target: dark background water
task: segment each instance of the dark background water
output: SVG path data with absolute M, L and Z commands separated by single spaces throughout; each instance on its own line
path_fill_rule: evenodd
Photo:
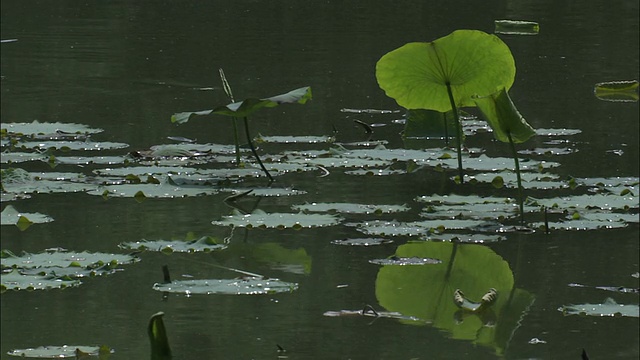
M 223 68 L 237 98 L 269 96 L 302 86 L 311 85 L 315 96 L 308 105 L 275 108 L 252 118 L 254 131 L 272 135 L 330 135 L 334 126 L 345 139 L 358 139 L 363 129 L 353 126 L 353 119 L 388 123 L 375 134 L 390 141 L 390 147 L 402 146 L 399 126 L 391 124 L 392 117 L 379 118 L 342 113 L 341 108 L 399 109 L 377 86 L 374 63 L 385 53 L 411 41 L 430 41 L 458 29 L 477 29 L 492 33 L 496 18 L 539 21 L 541 32 L 535 36 L 500 36 L 513 51 L 518 71 L 510 94 L 528 121 L 536 128 L 571 128 L 583 130 L 575 137 L 580 151 L 562 158 L 558 175 L 582 177 L 638 176 L 638 103 L 603 102 L 592 96 L 595 82 L 638 79 L 638 2 L 628 1 L 539 1 L 535 2 L 409 1 L 394 3 L 379 1 L 132 1 L 1 1 L 1 38 L 19 41 L 1 44 L 1 122 L 74 122 L 106 130 L 93 139 L 128 143 L 131 151 L 166 142 L 167 135 L 196 138 L 201 142 L 232 143 L 230 123 L 223 118 L 172 124 L 168 118 L 177 111 L 208 109 L 227 100 L 219 83 L 218 68 Z M 201 263 L 212 262 L 259 273 L 274 272 L 233 252 L 208 255 L 144 254 L 143 261 L 115 275 L 89 282 L 76 289 L 45 292 L 14 292 L 2 294 L 2 355 L 11 349 L 64 344 L 107 344 L 116 349 L 115 360 L 148 358 L 146 323 L 150 315 L 162 309 L 177 359 L 225 358 L 230 359 L 277 358 L 276 343 L 288 349 L 289 359 L 384 359 L 495 358 L 491 349 L 456 339 L 433 327 L 407 325 L 397 321 L 322 317 L 326 310 L 357 309 L 366 304 L 377 305 L 375 284 L 378 268 L 365 260 L 390 255 L 396 246 L 347 250 L 329 244 L 330 240 L 355 236 L 355 231 L 341 227 L 311 231 L 249 231 L 247 243 L 275 242 L 290 249 L 304 248 L 313 260 L 310 274 L 273 273 L 278 277 L 301 284 L 294 294 L 254 297 L 210 296 L 172 296 L 167 303 L 150 286 L 161 279 L 160 266 L 166 263 L 178 274 L 215 278 L 235 275 Z M 551 236 L 510 235 L 507 241 L 490 246 L 515 269 L 516 284 L 536 298 L 509 341 L 506 358 L 577 358 L 585 346 L 594 358 L 636 359 L 640 353 L 637 318 L 564 317 L 556 308 L 570 303 L 599 303 L 609 295 L 621 303 L 637 304 L 638 296 L 567 287 L 569 283 L 637 287 L 638 281 L 629 275 L 638 271 L 638 225 L 620 230 L 558 233 Z M 189 231 L 226 237 L 228 230 L 211 227 L 211 221 L 230 211 L 221 203 L 224 196 L 135 202 L 131 199 L 104 199 L 80 194 L 44 194 L 19 203 L 22 211 L 50 214 L 57 221 L 22 231 L 2 225 L 2 248 L 18 252 L 61 246 L 69 249 L 114 252 L 120 242 L 181 236 Z M 312 176 L 285 177 L 284 182 L 309 191 L 302 199 L 269 199 L 262 203 L 265 210 L 286 209 L 289 204 L 307 201 L 348 201 L 398 205 L 437 191 L 438 182 L 422 175 L 382 179 L 359 179 L 338 174 L 321 180 Z M 30 166 L 32 171 L 48 171 L 45 163 Z M 529 345 L 531 338 L 542 338 L 547 344 Z

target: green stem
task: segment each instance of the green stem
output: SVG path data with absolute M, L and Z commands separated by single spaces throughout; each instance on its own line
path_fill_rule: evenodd
M 516 151 L 514 143 L 510 132 L 507 132 L 507 134 L 514 159 L 515 163 L 515 167 L 517 179 L 520 211 L 520 217 L 522 225 L 524 225 L 524 202 L 523 189 L 521 179 L 519 163 L 518 155 Z
M 452 109 L 454 115 L 456 128 L 457 148 L 457 152 L 459 173 L 460 183 L 463 184 L 464 182 L 464 175 L 462 165 L 462 153 L 461 148 L 462 138 L 461 125 L 458 112 L 453 96 L 450 84 L 448 81 L 446 84 L 449 98 Z
M 448 123 L 447 125 L 447 116 L 446 112 L 444 113 L 443 114 L 443 119 L 445 135 L 445 145 L 448 146 L 449 144 Z
M 260 166 L 272 183 L 274 181 L 273 177 L 270 174 L 266 168 L 263 164 L 253 144 L 250 134 L 248 123 L 248 118 L 244 116 L 243 120 L 244 120 L 245 131 L 247 138 L 248 143 L 254 156 L 258 162 Z
M 232 118 L 234 137 L 235 149 L 236 161 L 236 165 L 239 166 L 241 165 L 240 154 L 240 150 L 238 133 L 237 124 L 237 118 L 233 117 Z

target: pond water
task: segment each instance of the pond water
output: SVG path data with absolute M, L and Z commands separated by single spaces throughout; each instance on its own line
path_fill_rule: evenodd
M 161 310 L 175 359 L 548 359 L 578 359 L 584 347 L 593 359 L 637 359 L 640 354 L 638 318 L 638 237 L 639 116 L 638 101 L 610 102 L 594 97 L 595 83 L 638 79 L 639 8 L 635 1 L 496 1 L 489 5 L 473 1 L 404 1 L 400 6 L 381 1 L 239 1 L 2 1 L 1 28 L 1 43 L 1 123 L 57 122 L 82 124 L 105 131 L 90 136 L 93 141 L 127 143 L 125 150 L 54 152 L 55 156 L 120 156 L 156 145 L 177 143 L 167 137 L 194 138 L 198 143 L 233 144 L 232 122 L 223 116 L 192 119 L 181 126 L 169 121 L 173 113 L 209 109 L 227 102 L 217 69 L 223 68 L 236 98 L 271 96 L 310 85 L 314 98 L 304 105 L 284 105 L 256 113 L 250 120 L 253 136 L 332 136 L 343 145 L 369 138 L 356 120 L 375 125 L 372 138 L 391 150 L 415 146 L 401 138 L 403 110 L 376 85 L 375 64 L 385 53 L 413 41 L 430 41 L 462 28 L 494 33 L 494 19 L 532 20 L 541 24 L 538 35 L 498 35 L 512 50 L 518 73 L 509 94 L 529 123 L 536 129 L 580 129 L 574 136 L 539 136 L 517 147 L 522 150 L 553 146 L 572 150 L 569 154 L 529 157 L 561 165 L 545 170 L 562 180 L 631 177 L 631 209 L 616 210 L 631 217 L 620 228 L 497 233 L 475 232 L 475 241 L 500 236 L 500 241 L 470 244 L 423 240 L 420 236 L 365 235 L 367 221 L 410 222 L 423 220 L 421 196 L 440 198 L 447 194 L 516 197 L 515 189 L 495 189 L 487 183 L 457 185 L 452 179 L 456 168 L 440 172 L 429 166 L 407 173 L 406 161 L 394 161 L 390 168 L 399 173 L 386 176 L 352 175 L 353 168 L 325 165 L 328 175 L 320 168 L 277 175 L 272 187 L 297 189 L 305 194 L 274 197 L 247 196 L 236 201 L 235 206 L 272 213 L 296 213 L 292 206 L 323 203 L 408 206 L 405 212 L 375 214 L 338 213 L 343 222 L 334 226 L 294 229 L 248 229 L 211 224 L 234 212 L 224 201 L 230 192 L 170 199 L 150 197 L 140 203 L 131 196 L 104 198 L 80 192 L 33 193 L 30 198 L 3 202 L 25 213 L 44 213 L 56 220 L 20 231 L 14 224 L 1 226 L 1 248 L 17 254 L 60 247 L 79 252 L 130 253 L 118 244 L 146 240 L 186 239 L 188 233 L 226 240 L 228 249 L 206 253 L 141 252 L 137 263 L 120 266 L 116 273 L 82 280 L 82 286 L 64 289 L 3 292 L 1 299 L 1 353 L 47 345 L 107 345 L 116 351 L 109 359 L 147 359 L 150 355 L 146 326 L 151 315 Z M 255 295 L 161 294 L 152 285 L 163 282 L 162 265 L 168 265 L 173 280 L 230 279 L 240 276 L 235 269 L 298 284 L 290 293 Z M 636 309 L 635 316 L 580 316 L 558 311 L 564 306 L 604 303 L 607 298 Z M 124 165 L 49 165 L 45 160 L 10 164 L 3 159 L 2 170 L 17 167 L 32 172 L 74 172 L 96 177 L 95 171 Z M 474 302 L 492 287 L 498 288 L 498 300 L 491 311 L 476 313 L 454 309 L 454 290 L 458 287 Z M 262 143 L 259 150 L 267 158 L 289 151 L 318 150 L 327 153 L 333 144 Z M 482 133 L 467 138 L 468 148 L 482 148 L 488 155 L 509 157 L 509 145 L 492 141 L 492 134 Z M 442 264 L 410 265 L 377 265 L 368 261 L 394 256 L 441 259 Z M 584 185 L 573 189 L 528 190 L 528 195 L 543 198 L 589 193 Z M 394 241 L 376 246 L 341 246 L 331 241 L 371 237 Z M 225 185 L 236 188 L 265 188 L 269 181 L 261 176 Z M 363 316 L 362 311 L 369 304 L 380 316 Z M 381 114 L 343 109 L 390 110 Z M 540 221 L 540 214 L 528 214 L 532 221 Z M 244 161 L 254 161 L 247 151 Z

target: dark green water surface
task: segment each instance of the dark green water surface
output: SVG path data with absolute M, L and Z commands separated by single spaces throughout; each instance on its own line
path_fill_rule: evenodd
M 340 142 L 365 140 L 363 129 L 352 120 L 386 124 L 376 128 L 375 138 L 389 140 L 388 148 L 402 148 L 400 114 L 379 116 L 341 112 L 343 108 L 399 110 L 399 106 L 377 86 L 374 64 L 385 53 L 411 41 L 430 41 L 459 29 L 477 29 L 493 34 L 495 19 L 531 20 L 541 24 L 538 36 L 500 35 L 515 57 L 517 73 L 510 95 L 529 123 L 536 128 L 566 128 L 583 130 L 572 138 L 578 151 L 553 160 L 563 163 L 555 172 L 562 177 L 639 177 L 638 102 L 605 102 L 593 96 L 594 83 L 638 79 L 639 8 L 637 1 L 396 1 L 166 1 L 1 1 L 1 38 L 19 40 L 1 44 L 1 122 L 72 122 L 105 130 L 92 139 L 130 144 L 118 154 L 169 142 L 167 136 L 180 136 L 214 143 L 233 144 L 230 122 L 225 118 L 195 119 L 181 126 L 169 122 L 174 112 L 207 109 L 226 102 L 217 71 L 223 67 L 237 98 L 268 96 L 311 85 L 314 99 L 304 105 L 283 106 L 261 112 L 251 119 L 254 132 L 269 135 L 331 135 L 336 128 Z M 80 287 L 62 290 L 2 293 L 0 359 L 10 350 L 49 345 L 107 345 L 116 350 L 111 359 L 149 359 L 146 323 L 152 314 L 162 310 L 175 359 L 355 359 L 576 359 L 585 347 L 593 359 L 637 359 L 640 354 L 638 317 L 564 316 L 557 308 L 568 304 L 601 303 L 607 296 L 622 304 L 638 304 L 638 295 L 567 286 L 572 283 L 637 288 L 639 226 L 637 221 L 622 229 L 505 235 L 506 240 L 486 245 L 509 264 L 517 287 L 527 294 L 527 301 L 512 319 L 499 318 L 470 339 L 438 326 L 384 318 L 322 316 L 326 311 L 357 310 L 368 304 L 383 312 L 377 285 L 383 268 L 367 260 L 391 256 L 410 238 L 396 237 L 393 244 L 363 248 L 332 245 L 331 240 L 364 237 L 352 227 L 338 226 L 319 229 L 285 230 L 235 229 L 230 249 L 209 254 L 140 254 L 142 261 L 110 276 L 86 280 Z M 189 232 L 225 238 L 231 230 L 210 224 L 232 211 L 223 202 L 226 194 L 180 199 L 149 199 L 139 204 L 131 198 L 103 198 L 80 194 L 34 194 L 30 199 L 1 204 L 50 215 L 56 220 L 21 231 L 15 226 L 1 226 L 1 248 L 17 253 L 59 247 L 77 251 L 125 252 L 117 247 L 120 242 L 179 237 Z M 490 187 L 457 186 L 444 175 L 430 170 L 389 177 L 350 177 L 341 168 L 322 178 L 319 173 L 289 174 L 278 178 L 276 184 L 307 191 L 306 195 L 260 200 L 259 208 L 268 212 L 290 211 L 290 205 L 308 202 L 347 202 L 371 204 L 408 204 L 411 212 L 382 218 L 415 221 L 422 206 L 414 201 L 417 196 L 450 193 L 495 195 Z M 151 285 L 162 280 L 161 265 L 169 265 L 174 278 L 230 278 L 237 274 L 207 264 L 224 265 L 300 284 L 292 294 L 253 296 L 208 295 L 170 295 L 166 301 Z M 311 268 L 287 270 L 258 260 L 257 247 L 265 242 L 305 252 Z M 509 157 L 506 144 L 471 144 Z M 400 290 L 414 304 L 430 302 L 423 293 Z M 46 163 L 25 164 L 28 171 L 52 171 Z M 497 325 L 499 341 L 482 340 Z M 296 148 L 277 144 L 274 152 Z M 78 171 L 69 165 L 54 171 Z M 527 146 L 539 146 L 541 139 L 533 139 Z M 247 184 L 265 186 L 261 178 Z M 489 279 L 495 275 L 475 269 Z M 278 354 L 276 343 L 288 351 Z

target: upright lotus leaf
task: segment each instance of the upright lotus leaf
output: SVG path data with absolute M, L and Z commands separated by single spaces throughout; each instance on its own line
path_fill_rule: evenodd
M 493 130 L 495 138 L 500 141 L 508 143 L 510 135 L 514 143 L 523 143 L 536 134 L 535 130 L 530 126 L 518 111 L 508 95 L 506 88 L 502 88 L 497 92 L 484 97 L 474 96 L 473 100 Z
M 168 360 L 172 358 L 172 355 L 165 328 L 162 317 L 164 316 L 164 312 L 158 312 L 150 318 L 147 330 L 151 348 L 151 360 Z
M 310 87 L 303 87 L 291 91 L 287 93 L 263 99 L 250 98 L 240 102 L 233 103 L 213 109 L 212 113 L 223 115 L 233 116 L 238 118 L 247 117 L 259 109 L 265 107 L 274 107 L 280 104 L 291 103 L 305 104 L 312 96 Z
M 484 96 L 494 93 L 503 87 L 509 89 L 515 80 L 515 62 L 508 46 L 496 36 L 475 30 L 459 30 L 431 42 L 419 42 L 409 43 L 384 55 L 376 64 L 376 77 L 381 88 L 400 105 L 408 109 L 430 109 L 442 112 L 451 111 L 452 107 L 448 96 L 447 85 L 450 85 L 456 105 L 460 107 L 476 106 L 471 97 L 475 95 Z
M 383 266 L 379 271 L 376 282 L 376 295 L 380 305 L 391 311 L 399 312 L 406 316 L 411 316 L 432 322 L 434 326 L 450 333 L 453 338 L 462 339 L 493 348 L 498 354 L 503 352 L 513 331 L 518 325 L 517 321 L 532 299 L 531 294 L 514 289 L 514 278 L 507 262 L 486 246 L 471 244 L 457 244 L 437 242 L 408 243 L 397 248 L 395 256 L 403 257 L 438 258 L 443 263 L 426 266 Z M 456 289 L 461 289 L 468 298 L 478 300 L 492 288 L 496 289 L 498 296 L 494 303 L 486 310 L 478 313 L 465 311 L 454 304 L 454 293 Z

